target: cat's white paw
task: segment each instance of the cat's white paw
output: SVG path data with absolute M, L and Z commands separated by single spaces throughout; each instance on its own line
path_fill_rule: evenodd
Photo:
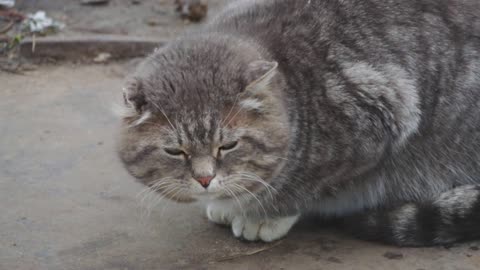
M 233 234 L 237 237 L 241 237 L 246 240 L 252 241 L 261 240 L 265 242 L 271 242 L 279 239 L 285 236 L 293 226 L 298 220 L 300 216 L 295 216 L 282 218 L 270 219 L 259 221 L 253 221 L 246 219 L 242 216 L 237 216 L 233 219 L 232 224 L 232 228 Z
M 232 222 L 236 214 L 234 207 L 227 203 L 222 203 L 216 202 L 218 203 L 212 203 L 207 206 L 207 208 L 206 212 L 207 216 L 210 221 L 220 225 L 230 225 Z

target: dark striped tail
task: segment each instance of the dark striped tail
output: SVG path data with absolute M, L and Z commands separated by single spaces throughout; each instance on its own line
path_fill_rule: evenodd
M 480 185 L 469 185 L 456 188 L 442 194 L 434 201 L 421 204 L 411 203 L 389 210 L 377 210 L 349 217 L 344 220 L 347 229 L 357 236 L 363 239 L 379 241 L 391 244 L 403 246 L 426 246 L 448 244 L 455 242 L 476 239 L 480 238 Z

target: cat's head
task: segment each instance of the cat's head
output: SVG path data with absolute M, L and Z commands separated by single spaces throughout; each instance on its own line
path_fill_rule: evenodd
M 119 149 L 119 155 L 128 171 L 141 182 L 169 198 L 181 202 L 190 202 L 202 197 L 226 198 L 259 191 L 267 186 L 286 163 L 285 157 L 289 146 L 289 132 L 286 109 L 281 97 L 285 84 L 276 62 L 264 58 L 257 49 L 242 42 L 204 37 L 176 42 L 156 52 L 144 61 L 128 81 L 124 93 L 126 113 L 123 117 L 123 125 Z

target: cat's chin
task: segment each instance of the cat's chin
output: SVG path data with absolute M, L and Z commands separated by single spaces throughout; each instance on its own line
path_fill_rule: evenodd
M 166 197 L 170 200 L 177 203 L 187 204 L 194 203 L 198 201 L 198 198 L 192 197 L 175 198 L 175 199 L 170 198 Z
M 221 193 L 206 192 L 202 193 L 197 193 L 199 194 L 192 195 L 192 200 L 193 198 L 194 202 L 208 203 L 214 201 L 226 201 L 231 199 L 231 197 L 227 194 Z

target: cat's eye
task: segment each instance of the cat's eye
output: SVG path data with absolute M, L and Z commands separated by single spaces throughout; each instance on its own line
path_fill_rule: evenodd
M 164 149 L 167 154 L 174 156 L 182 156 L 180 155 L 186 156 L 186 154 L 183 150 L 174 148 L 166 148 Z
M 224 151 L 232 150 L 233 149 L 238 145 L 238 141 L 233 141 L 235 142 L 231 142 L 224 145 L 220 147 L 219 146 L 219 150 Z

